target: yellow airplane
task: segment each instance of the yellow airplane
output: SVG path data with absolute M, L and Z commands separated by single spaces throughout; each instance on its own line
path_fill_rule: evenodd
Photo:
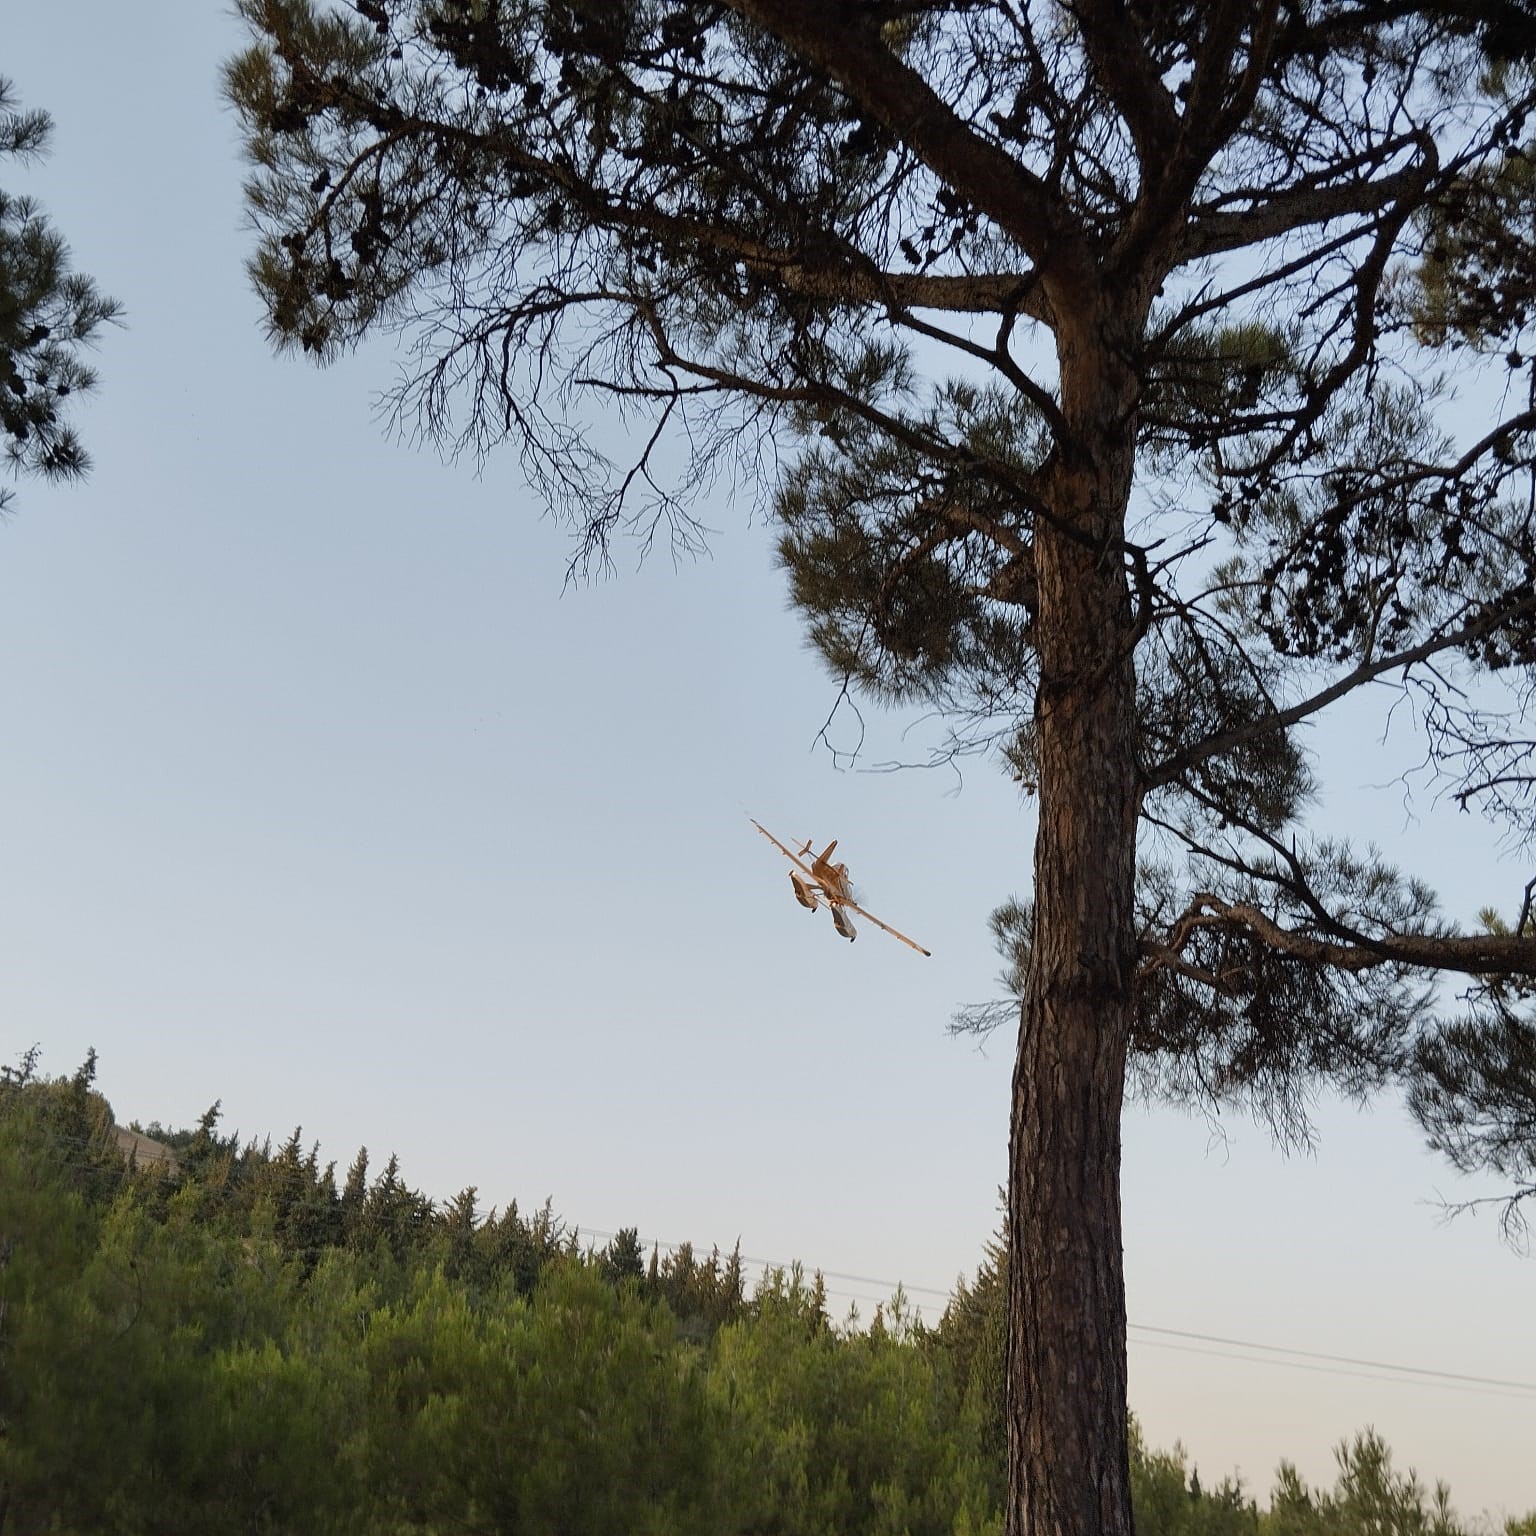
M 816 911 L 820 900 L 824 900 L 829 908 L 836 931 L 850 941 L 856 939 L 856 931 L 848 913 L 856 913 L 924 956 L 931 956 L 931 952 L 864 909 L 854 901 L 846 863 L 831 863 L 831 856 L 838 843 L 835 839 L 808 864 L 803 861 L 811 855 L 812 844 L 808 839 L 796 853 L 753 819 L 749 817 L 754 827 L 792 862 L 790 877 L 795 899 L 808 910 Z

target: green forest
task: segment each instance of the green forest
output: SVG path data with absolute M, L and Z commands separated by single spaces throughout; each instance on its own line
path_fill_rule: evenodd
M 393 1156 L 376 1171 L 363 1151 L 341 1176 L 295 1133 L 276 1149 L 221 1134 L 217 1105 L 191 1130 L 146 1129 L 174 1151 L 174 1162 L 124 1157 L 110 1104 L 94 1089 L 94 1054 L 70 1077 L 40 1075 L 34 1051 L 0 1073 L 0 1536 L 16 1533 L 434 1533 L 777 1533 L 781 1536 L 998 1532 L 1002 1529 L 1004 1277 L 999 1243 L 932 1327 L 914 1318 L 899 1293 L 862 1328 L 833 1322 L 819 1276 L 773 1270 L 749 1277 L 737 1252 L 645 1252 L 633 1228 L 597 1249 L 545 1208 L 481 1212 L 473 1187 L 442 1203 L 408 1186 Z M 1149 1449 L 1132 1427 L 1136 1529 L 1149 1536 L 1460 1536 L 1449 1492 L 1394 1468 L 1389 1448 L 1369 1430 L 1339 1448 L 1336 1484 L 1311 1488 L 1284 1463 L 1266 1500 L 1232 1480 L 1204 1487 L 1182 1452 Z M 1508 1524 L 1505 1536 L 1536 1536 L 1535 1515 Z

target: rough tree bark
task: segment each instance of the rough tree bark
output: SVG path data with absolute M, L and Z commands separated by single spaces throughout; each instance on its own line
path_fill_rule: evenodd
M 1059 332 L 1063 415 L 1072 445 L 1056 466 L 1050 498 L 1056 521 L 1036 528 L 1040 685 L 1035 704 L 1041 813 L 1034 858 L 1036 926 L 1014 1073 L 1010 1145 L 1009 1508 L 1009 1536 L 1077 1536 L 1131 1532 L 1126 1413 L 1125 1307 L 1119 1188 L 1121 1117 L 1137 952 L 1134 911 L 1137 805 L 1133 604 L 1120 547 L 1134 460 L 1135 383 L 1113 342 L 1121 328 L 1105 304 L 1078 302 L 1081 321 Z

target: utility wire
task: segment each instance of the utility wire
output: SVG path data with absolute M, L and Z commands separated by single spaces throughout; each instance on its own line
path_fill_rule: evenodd
M 1522 1392 L 1536 1392 L 1536 1382 L 1487 1377 L 1391 1363 L 1289 1347 L 1272 1345 L 1147 1324 L 1129 1323 L 1129 1327 L 1136 1330 L 1203 1342 L 1263 1351 L 1271 1354 L 1299 1356 L 1308 1359 L 1434 1378 L 1438 1380 L 1510 1389 Z
M 1289 1359 L 1237 1354 L 1185 1343 L 1133 1338 L 1127 1341 L 1139 1348 L 1163 1349 L 1253 1365 L 1279 1367 L 1344 1377 L 1397 1386 L 1415 1386 L 1444 1391 L 1455 1391 L 1524 1402 L 1536 1401 L 1531 1392 L 1524 1390 L 1509 1390 L 1465 1384 L 1459 1380 L 1432 1380 L 1418 1375 L 1387 1375 Z

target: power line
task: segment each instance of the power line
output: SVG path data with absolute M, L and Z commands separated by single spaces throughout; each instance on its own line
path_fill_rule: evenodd
M 1147 1324 L 1129 1323 L 1128 1327 L 1134 1330 L 1282 1355 L 1298 1356 L 1307 1359 L 1426 1377 L 1444 1381 L 1512 1389 L 1521 1392 L 1536 1392 L 1536 1382 L 1495 1378 L 1392 1363 L 1283 1346 L 1279 1346 Z
M 1526 1402 L 1536 1401 L 1531 1392 L 1524 1390 L 1513 1391 L 1463 1384 L 1461 1380 L 1431 1380 L 1415 1375 L 1384 1375 L 1298 1360 L 1241 1355 L 1189 1344 L 1132 1338 L 1127 1343 L 1146 1348 L 1163 1349 L 1252 1365 L 1279 1367 L 1357 1379 L 1384 1384 L 1415 1386 L 1444 1391 L 1448 1390 Z

